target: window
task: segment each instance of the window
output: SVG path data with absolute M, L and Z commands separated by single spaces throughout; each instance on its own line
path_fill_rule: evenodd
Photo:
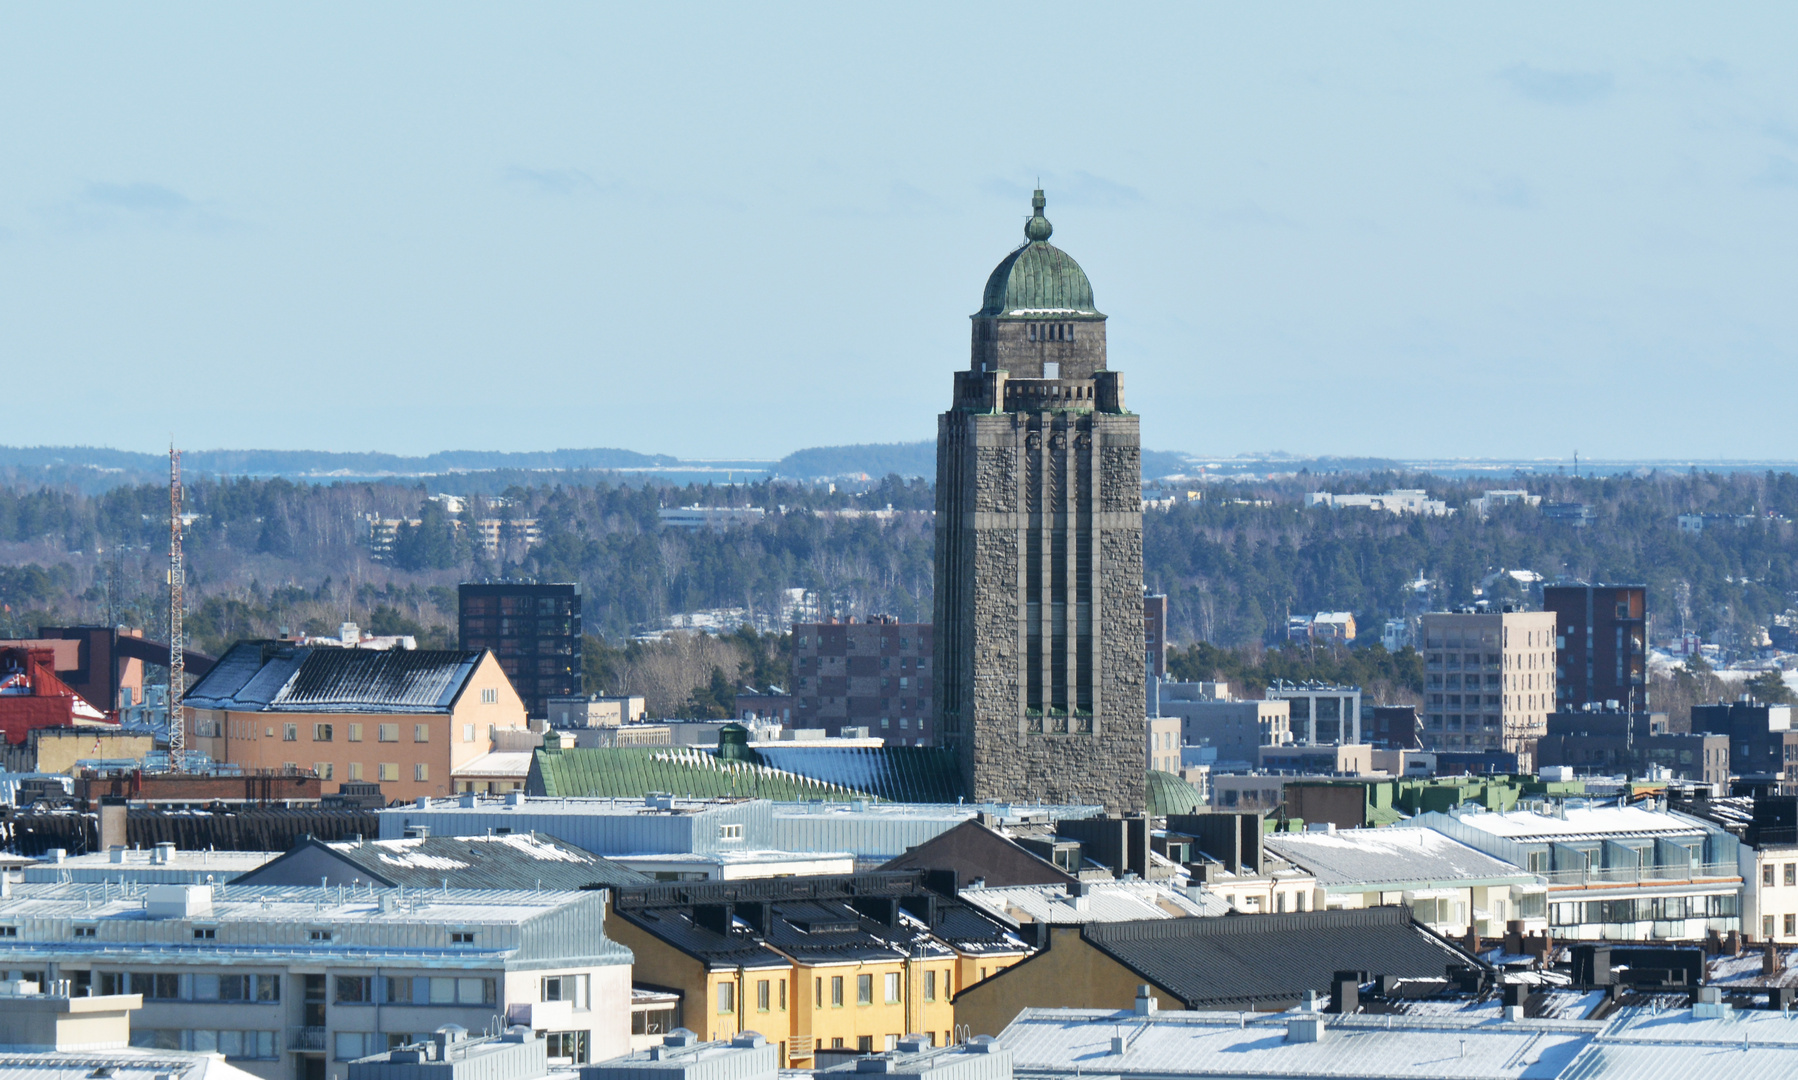
M 831 976 L 831 1007 L 841 1007 L 844 1003 L 844 981 L 842 976 Z
M 363 741 L 363 725 L 358 723 L 347 724 L 347 737 L 349 742 L 359 742 Z
M 176 1000 L 182 998 L 180 974 L 172 973 L 130 973 L 129 978 L 129 993 L 139 994 L 147 999 Z
M 541 1000 L 547 1002 L 567 1002 L 577 1009 L 586 1009 L 588 1005 L 588 988 L 587 975 L 569 975 L 546 976 L 541 983 Z
M 327 762 L 313 762 L 313 771 L 318 778 L 322 780 L 332 780 L 334 777 L 334 767 L 333 763 Z
M 815 1007 L 822 1008 L 824 1004 L 823 995 L 823 980 L 821 976 L 815 979 Z
M 427 743 L 429 740 L 429 725 L 424 723 L 418 723 L 414 725 L 414 743 Z
M 1762 918 L 1762 936 L 1764 940 L 1770 940 L 1774 937 L 1775 920 L 1775 916 L 1771 915 L 1764 915 Z
M 784 977 L 778 981 L 778 1008 L 784 1012 L 787 1008 L 787 982 Z
M 372 1003 L 374 999 L 373 990 L 373 979 L 369 976 L 337 976 L 334 981 L 335 985 L 335 999 L 337 1003 L 352 1004 Z
M 462 741 L 469 743 L 475 742 L 476 737 L 476 726 L 472 724 L 464 724 L 462 730 Z
M 1798 915 L 1788 913 L 1783 916 L 1783 927 L 1785 936 L 1791 937 L 1798 932 Z
M 328 942 L 332 940 L 332 930 L 320 928 L 310 930 L 309 935 L 309 940 L 315 942 Z
M 840 1049 L 844 1048 L 844 1041 L 842 1037 L 832 1037 L 831 1042 L 831 1049 Z
M 352 1061 L 372 1054 L 381 1052 L 381 1048 L 375 1045 L 376 1035 L 372 1033 L 338 1031 L 334 1033 L 333 1044 L 335 1061 Z
M 429 769 L 427 763 L 416 763 L 414 767 L 415 778 L 415 782 L 427 782 L 429 778 Z
M 333 741 L 333 725 L 324 723 L 315 723 L 313 733 L 313 741 L 318 742 L 329 742 Z
M 475 940 L 475 933 L 471 931 L 457 931 L 450 934 L 451 944 L 473 944 Z
M 857 1048 L 860 1053 L 869 1053 L 873 1052 L 873 1037 L 870 1035 L 857 1036 Z
M 717 983 L 717 1012 L 721 1015 L 734 1013 L 734 984 L 729 982 Z
M 294 723 L 283 724 L 283 741 L 297 741 L 297 737 L 298 725 Z
M 400 725 L 392 723 L 378 724 L 378 741 L 383 742 L 397 742 L 399 738 L 398 730 Z
M 498 693 L 497 688 L 482 688 L 480 700 L 482 704 L 496 704 L 498 700 Z
M 398 781 L 399 771 L 397 763 L 381 763 L 379 766 L 379 779 L 383 782 L 394 782 Z
M 743 839 L 744 827 L 740 822 L 736 824 L 725 824 L 719 826 L 719 840 L 734 840 L 739 841 Z
M 937 1000 L 936 991 L 936 972 L 928 969 L 924 974 L 924 999 L 927 1001 L 933 1001 Z
M 632 1010 L 632 1035 L 657 1035 L 666 1034 L 680 1026 L 678 1006 L 664 1009 Z
M 873 1003 L 873 974 L 857 975 L 857 1005 L 867 1005 Z
M 351 762 L 348 767 L 348 778 L 353 781 L 361 781 L 363 778 L 363 765 L 359 762 Z
M 1762 883 L 1764 887 L 1772 887 L 1775 883 L 1776 864 L 1767 863 L 1763 865 Z
M 216 928 L 194 928 L 192 934 L 194 940 L 212 940 L 216 939 Z
M 886 1002 L 890 1005 L 901 1001 L 901 975 L 897 973 L 887 973 L 885 979 Z
M 98 929 L 94 926 L 75 926 L 72 932 L 74 937 L 79 938 L 96 938 Z
M 549 1032 L 545 1037 L 547 1056 L 553 1061 L 574 1064 L 585 1064 L 589 1061 L 588 1040 L 589 1032 L 584 1030 L 561 1032 Z
M 769 1012 L 771 1005 L 771 989 L 769 980 L 763 979 L 756 982 L 756 993 L 757 1011 L 762 1012 Z
M 1784 866 L 1784 885 L 1789 886 L 1798 885 L 1798 864 L 1792 863 L 1786 863 Z

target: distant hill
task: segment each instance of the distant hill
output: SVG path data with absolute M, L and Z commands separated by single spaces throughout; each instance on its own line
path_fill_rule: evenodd
M 816 477 L 831 477 L 864 473 L 876 478 L 895 473 L 903 477 L 935 478 L 935 445 L 932 440 L 906 443 L 870 444 L 812 448 L 794 452 L 777 462 L 771 471 L 776 475 L 791 479 L 808 479 Z

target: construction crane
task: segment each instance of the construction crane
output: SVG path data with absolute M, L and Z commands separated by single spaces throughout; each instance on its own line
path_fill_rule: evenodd
M 171 442 L 170 455 L 169 631 L 168 748 L 169 772 L 184 772 L 185 760 L 185 712 L 183 702 L 185 686 L 184 637 L 184 560 L 182 548 L 182 504 L 181 455 Z

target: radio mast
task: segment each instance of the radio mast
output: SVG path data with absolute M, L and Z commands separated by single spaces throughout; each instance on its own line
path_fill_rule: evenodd
M 169 495 L 170 501 L 169 584 L 169 646 L 168 737 L 169 771 L 177 773 L 185 770 L 185 715 L 183 703 L 185 684 L 184 657 L 184 560 L 182 548 L 182 506 L 181 455 L 171 442 Z

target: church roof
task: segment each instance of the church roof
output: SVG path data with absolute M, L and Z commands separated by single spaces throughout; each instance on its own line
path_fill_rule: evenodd
M 983 307 L 974 317 L 1104 318 L 1095 307 L 1091 285 L 1083 270 L 1070 255 L 1047 242 L 1053 228 L 1043 215 L 1045 200 L 1042 190 L 1037 189 L 1033 198 L 1034 216 L 1026 223 L 1026 243 L 1007 256 L 993 271 L 986 286 Z

